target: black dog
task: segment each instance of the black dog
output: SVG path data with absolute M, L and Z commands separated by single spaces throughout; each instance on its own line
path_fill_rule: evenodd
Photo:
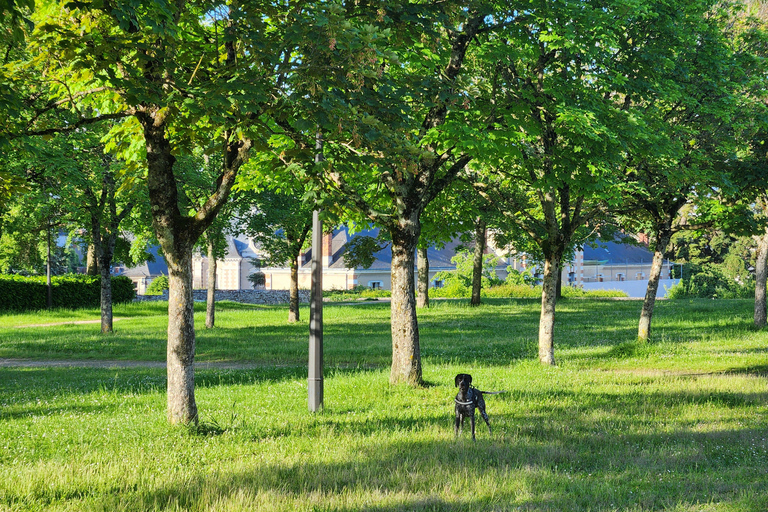
M 478 408 L 482 416 L 489 428 L 489 433 L 491 433 L 490 421 L 485 409 L 485 402 L 483 398 L 483 394 L 498 394 L 505 391 L 493 392 L 481 391 L 471 386 L 472 380 L 472 376 L 468 374 L 458 374 L 455 378 L 455 386 L 459 388 L 459 392 L 456 396 L 455 401 L 455 435 L 457 436 L 461 431 L 463 426 L 464 418 L 469 417 L 471 422 L 472 435 L 472 439 L 475 440 L 475 409 Z

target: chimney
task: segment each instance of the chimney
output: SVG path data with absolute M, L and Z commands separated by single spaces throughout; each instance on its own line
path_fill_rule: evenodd
M 331 231 L 323 234 L 322 250 L 323 262 L 323 267 L 329 267 L 333 262 L 333 232 Z

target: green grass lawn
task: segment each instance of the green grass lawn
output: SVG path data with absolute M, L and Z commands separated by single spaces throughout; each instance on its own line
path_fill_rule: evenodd
M 299 325 L 287 325 L 287 309 L 220 303 L 215 330 L 204 330 L 204 304 L 197 311 L 197 362 L 237 363 L 246 369 L 198 369 L 196 394 L 202 420 L 198 428 L 173 428 L 165 420 L 165 372 L 158 368 L 74 368 L 68 367 L 0 368 L 0 510 L 384 511 L 525 510 L 588 511 L 768 511 L 768 332 L 752 329 L 750 301 L 664 301 L 657 304 L 651 344 L 634 343 L 640 302 L 569 299 L 559 303 L 555 337 L 557 368 L 542 368 L 537 362 L 538 300 L 488 300 L 480 308 L 469 308 L 464 301 L 436 301 L 431 309 L 418 312 L 426 387 L 415 389 L 387 384 L 391 346 L 388 304 L 332 305 L 325 306 L 325 409 L 317 414 L 308 413 L 306 371 L 308 337 L 307 310 Z M 20 326 L 98 319 L 98 311 L 0 315 L 0 358 L 51 360 L 165 360 L 166 303 L 116 306 L 115 334 L 100 335 L 98 323 L 27 327 Z M 509 393 L 486 397 L 493 435 L 480 420 L 476 444 L 466 430 L 458 440 L 453 435 L 453 376 L 460 372 L 472 373 L 478 388 Z

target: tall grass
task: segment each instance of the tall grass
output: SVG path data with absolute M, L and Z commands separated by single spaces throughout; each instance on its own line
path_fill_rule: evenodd
M 287 325 L 287 310 L 221 303 L 215 330 L 198 329 L 198 361 L 240 363 L 226 368 L 202 366 L 195 374 L 201 422 L 197 428 L 170 428 L 165 419 L 165 374 L 161 368 L 80 368 L 68 367 L 0 368 L 0 510 L 113 510 L 272 511 L 317 510 L 338 511 L 579 510 L 768 511 L 768 333 L 750 328 L 751 303 L 744 301 L 660 302 L 654 318 L 653 344 L 634 343 L 639 302 L 572 299 L 559 303 L 556 333 L 558 367 L 544 368 L 535 363 L 538 300 L 491 300 L 477 309 L 462 301 L 440 301 L 419 314 L 426 386 L 418 389 L 388 385 L 389 305 L 328 306 L 325 310 L 325 409 L 317 414 L 308 413 L 306 375 L 307 323 Z M 20 324 L 57 322 L 68 317 L 64 312 L 0 316 L 0 357 L 27 358 L 164 360 L 165 304 L 129 305 L 116 309 L 115 335 L 98 335 L 98 323 L 18 328 Z M 453 433 L 453 375 L 470 371 L 480 389 L 508 391 L 487 399 L 493 434 L 480 422 L 475 444 L 466 431 L 456 440 Z

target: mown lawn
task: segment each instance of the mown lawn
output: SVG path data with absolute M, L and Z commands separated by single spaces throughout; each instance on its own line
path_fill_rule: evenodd
M 240 369 L 199 369 L 196 376 L 201 423 L 197 429 L 168 427 L 165 417 L 165 373 L 159 368 L 0 367 L 0 510 L 191 510 L 328 511 L 587 510 L 768 511 L 768 333 L 752 329 L 750 301 L 666 301 L 658 303 L 650 345 L 634 343 L 640 302 L 568 299 L 558 304 L 555 368 L 543 368 L 535 361 L 538 300 L 491 300 L 477 309 L 460 302 L 440 301 L 419 314 L 425 388 L 389 387 L 389 304 L 327 305 L 324 312 L 326 371 L 324 412 L 307 412 L 307 311 L 300 325 L 288 325 L 286 309 L 221 303 L 215 329 L 197 331 L 198 362 L 238 363 Z M 165 304 L 133 304 L 116 308 L 115 334 L 100 335 L 96 323 L 21 328 L 17 326 L 99 318 L 97 311 L 0 315 L 0 359 L 163 361 L 165 356 Z M 486 399 L 494 433 L 480 421 L 476 444 L 465 433 L 456 440 L 452 429 L 454 374 L 472 372 L 478 388 L 509 391 Z M 199 309 L 196 325 L 203 326 L 203 308 Z

